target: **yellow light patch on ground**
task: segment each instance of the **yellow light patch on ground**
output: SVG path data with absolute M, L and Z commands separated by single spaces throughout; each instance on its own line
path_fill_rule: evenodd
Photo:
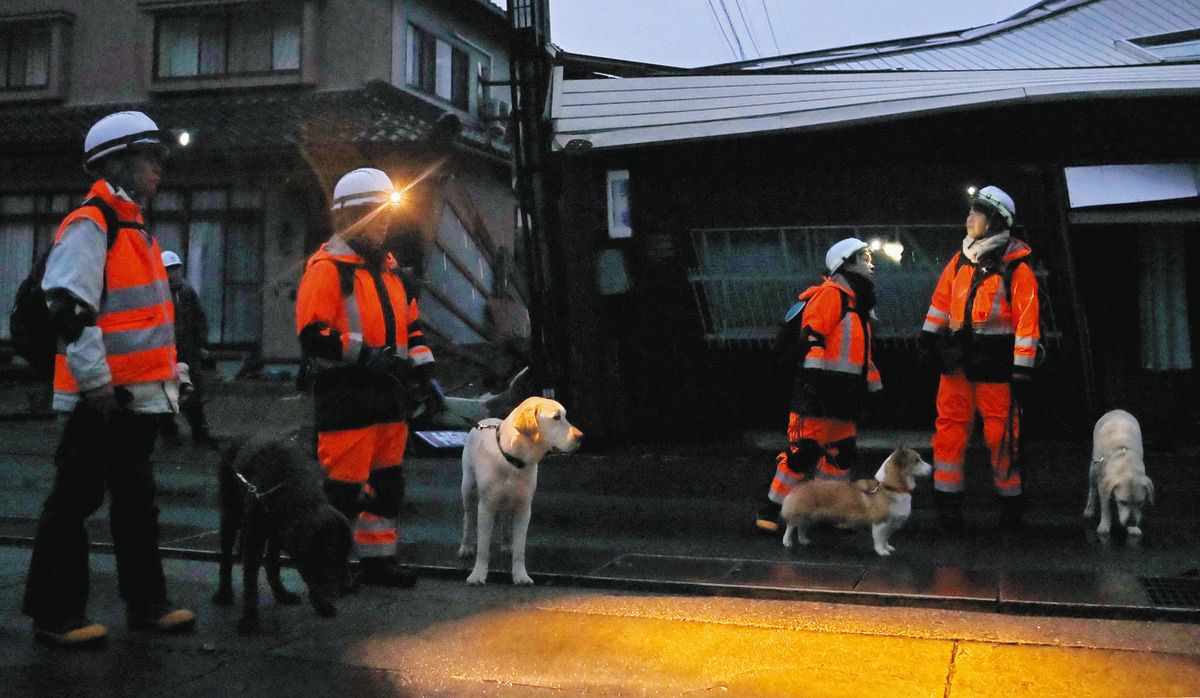
M 953 646 L 953 642 L 804 631 L 788 631 L 750 626 L 540 611 L 527 609 L 488 612 L 421 631 L 419 642 L 394 636 L 390 650 L 382 637 L 354 651 L 389 653 L 386 665 L 405 667 L 406 684 L 411 688 L 456 677 L 565 690 L 625 694 L 631 685 L 648 695 L 713 690 L 729 695 L 881 696 L 941 696 Z
M 1019 646 L 998 644 L 962 643 L 956 656 L 951 696 L 1004 696 L 1011 698 L 1022 696 L 1069 696 L 1073 698 L 1110 698 L 1114 696 L 1194 696 L 1200 694 L 1200 658 L 1194 655 L 1152 654 L 1113 650 L 1042 646 Z

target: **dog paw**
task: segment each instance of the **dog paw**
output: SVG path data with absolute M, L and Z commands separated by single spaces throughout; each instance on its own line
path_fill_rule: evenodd
M 298 594 L 291 592 L 285 590 L 274 595 L 276 603 L 282 605 L 297 605 L 301 603 L 302 599 Z
M 1097 526 L 1096 530 L 1099 535 L 1106 536 L 1110 535 L 1110 524 L 1106 522 L 1102 522 Z
M 486 572 L 482 574 L 472 573 L 466 580 L 466 584 L 473 586 L 482 586 L 486 584 L 486 579 L 487 575 Z
M 783 546 L 786 548 L 792 548 L 794 545 L 790 537 L 785 537 L 782 542 Z
M 514 585 L 521 586 L 532 586 L 534 583 L 531 577 L 525 573 L 518 574 L 514 573 L 512 577 Z
M 1139 527 L 1135 526 L 1127 527 L 1127 535 L 1131 537 L 1137 537 L 1142 535 L 1142 531 Z
M 890 556 L 892 554 L 892 550 L 888 548 L 876 548 L 876 551 L 879 556 L 884 557 Z
M 1084 509 L 1082 514 L 1084 518 L 1090 518 L 1095 515 L 1095 508 L 1089 505 Z
M 219 589 L 212 598 L 212 604 L 222 606 L 232 605 L 234 601 L 233 593 L 231 589 Z
M 461 545 L 457 552 L 457 557 L 464 559 L 474 557 L 476 550 L 474 546 L 466 545 Z
M 885 546 L 886 550 L 890 553 L 895 551 L 895 547 L 890 544 L 885 544 Z

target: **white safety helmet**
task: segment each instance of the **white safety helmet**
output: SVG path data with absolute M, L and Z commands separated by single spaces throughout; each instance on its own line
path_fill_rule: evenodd
M 176 253 L 170 250 L 162 252 L 161 257 L 164 267 L 169 268 L 173 266 L 182 266 L 182 261 Z
M 147 147 L 156 149 L 163 158 L 168 154 L 168 134 L 158 128 L 157 124 L 142 112 L 136 111 L 125 111 L 108 115 L 102 118 L 91 127 L 86 135 L 84 144 L 85 168 L 90 167 L 102 158 L 125 149 Z
M 854 257 L 855 254 L 861 250 L 868 248 L 868 243 L 854 237 L 841 240 L 830 247 L 826 254 L 825 261 L 826 268 L 829 275 L 833 275 L 846 261 Z
M 1010 230 L 1013 225 L 1016 211 L 1014 202 L 1008 194 L 996 186 L 986 186 L 973 194 L 971 200 L 972 204 L 979 203 L 989 206 L 999 212 L 1005 219 Z
M 363 205 L 380 205 L 394 201 L 396 191 L 388 175 L 376 168 L 359 168 L 348 173 L 341 177 L 334 188 L 331 212 L 344 208 Z

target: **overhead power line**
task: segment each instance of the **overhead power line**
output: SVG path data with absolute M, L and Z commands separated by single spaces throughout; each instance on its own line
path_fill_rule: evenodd
M 742 44 L 736 28 L 730 16 L 725 0 L 718 0 L 727 22 L 737 47 L 737 52 L 740 59 L 744 61 L 746 58 Z
M 706 0 L 712 17 L 716 23 L 718 30 L 730 51 L 731 55 L 734 59 L 738 58 L 737 53 L 720 19 L 712 0 Z
M 743 5 L 742 0 L 734 0 L 735 6 L 738 12 L 751 44 L 756 54 L 756 57 L 760 58 L 764 55 L 757 45 L 752 28 L 747 21 Z
M 761 0 L 764 14 L 770 33 L 773 43 L 775 47 L 776 55 L 782 55 L 782 51 L 779 46 L 773 26 L 771 16 L 766 4 L 766 0 Z

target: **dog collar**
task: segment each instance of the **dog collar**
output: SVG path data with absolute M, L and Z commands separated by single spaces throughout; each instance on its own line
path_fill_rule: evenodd
M 526 465 L 523 461 L 505 452 L 501 444 L 499 431 L 498 427 L 495 429 L 497 446 L 502 456 L 512 465 L 518 469 L 523 469 Z

